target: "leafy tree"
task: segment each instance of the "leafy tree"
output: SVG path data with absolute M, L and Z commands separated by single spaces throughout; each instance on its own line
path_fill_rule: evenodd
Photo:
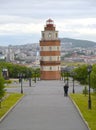
M 85 86 L 83 90 L 83 94 L 86 96 L 88 94 L 88 90 L 86 86 Z
M 26 67 L 27 66 L 15 64 L 6 62 L 0 62 L 0 67 L 2 71 L 3 68 L 7 68 L 8 69 L 9 77 L 10 78 L 19 78 L 18 75 L 22 73 L 24 76 L 25 74 L 25 78 L 33 78 L 38 77 L 39 80 L 40 74 L 40 69 L 38 68 L 35 69 Z
M 40 76 L 40 69 L 38 67 L 36 71 L 38 80 L 39 80 Z
M 96 64 L 94 64 L 92 68 L 91 77 L 91 86 L 95 91 L 96 89 Z
M 3 98 L 5 93 L 5 89 L 3 88 L 5 88 L 4 83 L 4 78 L 2 77 L 0 77 L 0 109 L 1 107 L 2 98 Z
M 83 65 L 75 69 L 76 77 L 75 75 L 76 80 L 77 80 L 81 83 L 79 84 L 83 84 L 83 85 L 88 83 L 88 78 L 87 65 Z

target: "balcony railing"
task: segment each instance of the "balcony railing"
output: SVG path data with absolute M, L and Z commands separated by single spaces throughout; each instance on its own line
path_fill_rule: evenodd
M 53 64 L 57 65 L 60 65 L 60 61 L 40 61 L 40 65 L 55 65 Z

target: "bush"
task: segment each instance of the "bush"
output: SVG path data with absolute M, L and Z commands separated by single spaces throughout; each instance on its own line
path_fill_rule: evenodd
M 10 80 L 5 80 L 6 85 L 7 84 L 11 84 L 13 82 Z
M 85 94 L 85 97 L 88 93 L 88 90 L 86 86 L 85 86 L 83 90 L 83 94 Z
M 96 88 L 94 88 L 93 91 L 96 95 Z
M 4 79 L 3 77 L 0 77 L 0 109 L 1 107 L 2 98 L 4 97 L 5 92 Z

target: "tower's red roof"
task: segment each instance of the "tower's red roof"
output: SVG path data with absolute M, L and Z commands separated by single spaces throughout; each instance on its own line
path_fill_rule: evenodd
M 54 23 L 52 19 L 48 19 L 46 22 L 45 30 L 55 30 L 55 28 Z
M 52 19 L 48 19 L 46 22 L 47 26 L 49 24 L 54 24 L 53 20 Z
M 51 19 L 49 19 L 45 22 L 49 22 L 49 23 L 54 21 Z

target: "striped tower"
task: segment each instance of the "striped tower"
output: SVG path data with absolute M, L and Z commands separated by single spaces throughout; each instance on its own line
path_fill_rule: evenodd
M 42 37 L 40 41 L 40 62 L 41 76 L 41 80 L 59 80 L 61 78 L 61 74 L 60 59 L 60 40 L 58 38 L 58 31 L 55 30 L 55 28 L 53 20 L 49 19 L 46 22 L 46 24 L 44 28 L 44 31 L 42 31 Z

